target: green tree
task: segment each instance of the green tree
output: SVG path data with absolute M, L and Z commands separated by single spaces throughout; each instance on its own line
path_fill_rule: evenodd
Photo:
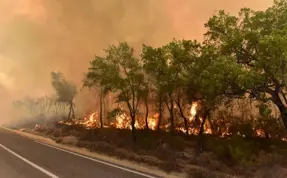
M 51 72 L 52 84 L 52 85 L 56 92 L 58 101 L 61 102 L 69 104 L 70 107 L 67 119 L 68 120 L 72 119 L 70 118 L 75 118 L 74 107 L 74 99 L 77 93 L 77 91 L 76 86 L 69 82 L 65 79 L 62 73 L 58 72 Z
M 146 45 L 143 46 L 142 57 L 146 71 L 150 76 L 156 76 L 154 77 L 153 78 L 154 84 L 154 88 L 158 93 L 159 97 L 162 98 L 169 112 L 170 118 L 170 132 L 174 134 L 174 116 L 175 96 L 176 82 L 178 78 L 179 73 L 178 75 L 177 69 L 173 66 L 174 59 L 171 53 L 172 47 L 167 45 L 160 48 L 154 48 L 150 46 L 144 46 Z
M 143 91 L 145 88 L 144 76 L 142 71 L 142 67 L 139 59 L 134 56 L 134 49 L 130 47 L 127 43 L 123 42 L 116 46 L 114 44 L 105 50 L 106 56 L 102 57 L 97 56 L 90 64 L 89 72 L 87 74 L 89 81 L 94 83 L 98 83 L 102 86 L 105 93 L 112 92 L 116 94 L 117 98 L 117 102 L 124 102 L 127 106 L 131 118 L 132 136 L 134 141 L 136 141 L 136 126 L 135 128 L 136 117 L 138 110 L 139 103 L 142 96 Z
M 144 45 L 143 48 L 142 57 L 144 65 L 144 69 L 151 79 L 153 88 L 160 97 L 158 98 L 162 98 L 166 105 L 170 115 L 170 130 L 172 134 L 174 131 L 174 108 L 176 105 L 179 109 L 180 115 L 184 120 L 186 130 L 186 134 L 188 134 L 188 120 L 185 114 L 184 110 L 184 106 L 186 103 L 186 95 L 188 83 L 187 77 L 185 76 L 187 67 L 186 66 L 194 62 L 199 53 L 198 49 L 200 47 L 199 43 L 195 41 L 185 40 L 173 40 L 165 46 L 158 48 L 153 48 L 153 47 Z
M 188 90 L 189 78 L 191 73 L 187 73 L 198 59 L 200 55 L 200 48 L 201 44 L 196 41 L 186 40 L 174 40 L 167 45 L 171 61 L 172 68 L 174 69 L 173 72 L 175 73 L 174 88 L 174 101 L 179 111 L 181 117 L 183 118 L 185 126 L 186 134 L 188 135 L 189 126 L 188 125 L 188 119 L 185 112 L 185 108 L 186 104 L 191 103 L 193 100 L 188 99 L 188 94 L 187 96 Z
M 159 130 L 163 115 L 163 97 L 164 93 L 163 88 L 161 83 L 163 78 L 161 77 L 165 75 L 165 74 L 162 67 L 165 65 L 165 51 L 161 48 L 154 48 L 151 46 L 143 45 L 142 53 L 141 55 L 144 71 L 148 74 L 146 78 L 148 78 L 149 84 L 150 92 L 154 93 L 156 94 L 154 94 L 157 99 L 157 106 L 159 114 L 157 129 L 158 130 Z
M 102 74 L 98 73 L 103 69 L 101 68 L 97 68 L 101 66 L 98 66 L 91 62 L 92 68 L 89 68 L 89 71 L 86 75 L 85 73 L 85 77 L 83 81 L 83 87 L 94 88 L 97 90 L 99 90 L 100 106 L 99 118 L 100 120 L 100 127 L 103 128 L 103 105 L 106 93 L 105 94 L 104 89 L 102 85 L 101 87 L 100 80 L 96 77 Z M 96 55 L 95 60 L 99 61 L 103 59 L 97 56 Z
M 200 103 L 199 111 L 197 114 L 196 119 L 200 125 L 199 138 L 199 142 L 198 142 L 200 151 L 203 151 L 203 140 L 204 126 L 212 111 L 224 101 L 232 96 L 233 97 L 240 97 L 245 93 L 238 85 L 240 77 L 245 73 L 242 67 L 234 61 L 229 59 L 229 57 L 225 56 L 220 56 L 215 45 L 204 42 L 203 44 L 193 43 L 193 44 L 186 54 L 190 56 L 185 58 L 189 59 L 183 63 L 183 76 L 184 80 L 186 80 L 185 85 L 187 85 L 185 90 L 188 97 L 190 101 L 195 101 Z M 201 117 L 203 121 L 199 122 L 199 117 Z M 184 87 L 180 87 L 181 90 Z
M 246 8 L 241 9 L 238 16 L 233 16 L 221 10 L 217 15 L 212 16 L 206 24 L 208 31 L 205 36 L 208 43 L 214 45 L 218 50 L 219 55 L 227 56 L 228 62 L 235 61 L 245 70 L 239 77 L 240 79 L 238 85 L 253 97 L 264 102 L 271 101 L 276 105 L 281 113 L 283 123 L 287 129 L 286 85 L 286 74 L 287 34 L 287 2 L 284 0 L 275 0 L 273 6 L 264 11 L 256 11 Z

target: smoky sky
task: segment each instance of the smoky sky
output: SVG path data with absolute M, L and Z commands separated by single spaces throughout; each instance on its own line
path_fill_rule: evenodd
M 253 9 L 261 10 L 265 9 L 272 4 L 273 0 L 199 0 L 144 0 L 140 1 L 132 0 L 24 0 L 0 0 L 0 103 L 0 113 L 4 110 L 2 106 L 7 106 L 7 103 L 16 98 L 28 95 L 42 95 L 51 93 L 50 76 L 50 71 L 62 71 L 68 79 L 80 86 L 83 77 L 83 73 L 87 70 L 89 63 L 95 54 L 102 54 L 101 50 L 112 44 L 122 41 L 126 41 L 137 49 L 144 43 L 157 46 L 168 42 L 173 38 L 201 39 L 204 32 L 204 24 L 212 14 L 221 9 L 224 9 L 234 15 L 241 7 L 249 7 Z

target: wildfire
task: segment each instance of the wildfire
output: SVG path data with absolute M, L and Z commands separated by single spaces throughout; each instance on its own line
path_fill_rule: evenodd
M 100 124 L 98 114 L 96 111 L 83 119 L 79 120 L 65 121 L 59 121 L 59 123 L 68 125 L 72 125 L 77 124 L 82 125 L 86 128 L 88 129 L 95 128 L 99 128 Z M 115 118 L 115 121 L 110 123 L 110 124 L 103 126 L 106 128 L 113 127 L 119 129 L 132 129 L 131 122 L 131 120 L 127 113 L 120 113 L 122 114 L 118 114 Z M 200 131 L 199 124 L 197 124 L 197 126 L 190 127 L 195 120 L 199 104 L 198 102 L 194 102 L 191 106 L 190 111 L 190 116 L 188 120 L 188 133 L 191 135 L 198 135 Z M 159 119 L 159 113 L 155 113 L 152 117 L 147 118 L 148 125 L 149 129 L 154 130 L 157 128 Z M 221 137 L 227 137 L 233 134 L 230 131 L 230 125 L 227 124 L 225 129 L 222 128 L 216 129 L 221 132 Z M 204 125 L 204 133 L 207 134 L 213 134 L 211 127 L 211 124 L 209 120 L 207 120 Z M 145 123 L 143 118 L 140 119 L 135 121 L 135 128 L 138 129 L 144 129 L 145 127 Z M 261 137 L 266 137 L 265 133 L 263 129 L 254 129 L 254 132 L 256 136 Z M 181 126 L 174 128 L 178 131 L 181 132 L 186 133 L 186 128 Z M 171 124 L 165 124 L 167 125 L 162 125 L 162 127 L 161 128 L 168 132 L 170 125 Z M 200 118 L 199 117 L 199 122 L 202 123 L 204 119 Z M 245 136 L 240 133 L 236 134 L 240 135 L 244 137 Z M 287 139 L 285 138 L 284 139 L 285 142 Z
M 148 125 L 150 129 L 155 130 L 157 126 L 159 117 L 159 113 L 156 113 L 153 117 L 149 118 L 148 119 Z
M 89 128 L 96 127 L 97 127 L 98 124 L 96 118 L 95 119 L 96 112 L 92 113 L 89 117 L 90 118 L 85 118 L 83 123 L 79 123 L 83 125 L 84 125 Z
M 115 124 L 117 129 L 125 129 L 129 128 L 130 125 L 128 119 L 127 120 L 127 115 L 124 113 L 117 115 L 116 118 L 116 124 Z
M 192 105 L 190 111 L 191 117 L 189 119 L 190 122 L 194 120 L 197 113 L 197 110 L 198 104 L 199 103 L 196 102 L 192 103 Z
M 77 124 L 82 125 L 89 129 L 94 128 L 99 128 L 100 124 L 99 125 L 98 114 L 99 113 L 95 112 L 81 120 L 63 121 L 59 121 L 59 123 L 70 125 Z M 114 127 L 118 129 L 132 129 L 130 117 L 125 113 L 120 113 L 122 114 L 118 114 L 115 118 L 115 121 L 103 127 Z M 153 116 L 148 118 L 147 120 L 149 129 L 154 130 L 156 130 L 158 124 L 159 118 L 159 113 L 155 113 Z M 189 118 L 189 122 L 192 122 L 196 116 L 198 104 L 197 102 L 193 102 L 192 105 L 190 109 L 190 113 L 191 117 Z M 144 129 L 144 123 L 139 123 L 137 119 L 135 122 L 135 128 L 138 129 Z M 200 133 L 198 128 L 189 128 L 189 134 L 196 134 Z M 177 128 L 177 130 L 184 132 L 187 130 L 183 127 L 179 127 L 181 128 Z M 170 125 L 168 124 L 163 126 L 167 132 Z M 211 133 L 211 129 L 210 128 L 206 128 L 206 133 Z
M 260 137 L 264 137 L 265 135 L 264 130 L 262 129 L 257 129 L 256 131 L 256 135 Z

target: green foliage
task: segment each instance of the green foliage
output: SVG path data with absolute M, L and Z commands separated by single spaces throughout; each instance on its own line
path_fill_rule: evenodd
M 105 50 L 107 56 L 101 57 L 96 56 L 94 60 L 90 62 L 91 68 L 90 66 L 89 71 L 86 75 L 85 81 L 84 85 L 89 86 L 93 86 L 99 84 L 103 87 L 105 92 L 119 92 L 117 96 L 117 102 L 127 102 L 129 109 L 132 109 L 133 113 L 137 109 L 137 105 L 131 105 L 131 101 L 135 102 L 139 98 L 141 90 L 143 86 L 144 82 L 144 76 L 141 71 L 141 67 L 140 62 L 138 58 L 134 57 L 134 48 L 129 47 L 127 43 L 121 43 L 117 46 L 111 46 Z
M 254 149 L 255 149 L 252 144 L 252 142 L 249 142 L 239 137 L 234 137 L 228 140 L 217 140 L 213 142 L 209 142 L 210 146 L 210 149 L 223 161 L 228 164 L 248 164 L 252 159 L 252 157 L 254 153 Z
M 92 87 L 93 86 L 100 85 L 103 89 L 105 93 L 112 92 L 116 94 L 117 102 L 119 103 L 124 102 L 128 108 L 130 116 L 132 120 L 131 124 L 133 132 L 134 133 L 135 127 L 135 123 L 136 115 L 138 111 L 138 107 L 141 99 L 146 94 L 147 86 L 142 69 L 142 66 L 140 60 L 134 56 L 134 49 L 130 47 L 127 43 L 123 42 L 116 45 L 118 46 L 113 45 L 108 48 L 104 50 L 107 56 L 103 57 L 96 56 L 95 59 L 90 62 L 90 67 L 88 72 L 84 80 L 84 86 Z M 135 141 L 135 136 L 133 133 L 133 135 Z
M 263 104 L 262 104 L 258 106 L 259 110 L 259 112 L 260 116 L 265 117 L 269 117 L 271 115 L 272 111 L 268 106 L 269 105 Z
M 143 66 L 145 70 L 149 75 L 150 80 L 151 79 L 154 90 L 158 90 L 160 92 L 169 93 L 173 93 L 177 88 L 182 87 L 187 84 L 186 78 L 187 74 L 186 67 L 188 66 L 192 66 L 196 59 L 199 54 L 199 49 L 200 45 L 197 41 L 184 40 L 178 41 L 174 40 L 167 45 L 157 48 L 152 48 L 154 47 L 144 45 L 142 51 L 142 55 Z
M 70 103 L 72 102 L 74 98 L 77 93 L 77 91 L 76 86 L 68 82 L 67 82 L 62 73 L 58 72 L 51 72 L 52 84 L 52 85 L 55 90 L 58 97 L 58 101 L 66 103 Z
M 251 97 L 255 97 L 264 102 L 270 100 L 278 106 L 284 117 L 284 112 L 286 108 L 283 103 L 287 101 L 285 96 L 286 86 L 285 80 L 286 80 L 287 45 L 286 41 L 287 21 L 285 17 L 287 14 L 287 2 L 283 0 L 275 1 L 274 5 L 265 11 L 256 11 L 246 8 L 241 9 L 238 16 L 233 16 L 223 11 L 220 12 L 209 19 L 205 26 L 207 27 L 208 31 L 205 36 L 206 38 L 206 43 L 216 46 L 218 50 L 217 52 L 219 56 L 229 56 L 229 59 L 233 59 L 241 69 L 240 75 L 238 76 L 237 85 L 242 89 L 249 93 Z M 284 122 L 286 126 L 287 123 L 285 117 Z

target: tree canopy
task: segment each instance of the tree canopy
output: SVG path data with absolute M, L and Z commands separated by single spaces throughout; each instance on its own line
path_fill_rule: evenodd
M 74 99 L 77 93 L 77 89 L 75 85 L 67 81 L 66 80 L 61 72 L 51 72 L 52 84 L 52 85 L 56 92 L 58 99 L 59 103 L 60 102 L 66 103 L 70 105 L 70 110 L 68 116 L 68 121 L 71 117 L 75 117 L 74 114 L 74 103 L 73 105 Z
M 287 45 L 286 41 L 287 23 L 286 19 L 287 11 L 287 2 L 283 0 L 275 1 L 273 6 L 264 11 L 256 11 L 246 8 L 241 9 L 238 16 L 232 16 L 222 10 L 216 15 L 209 19 L 205 26 L 207 27 L 208 31 L 205 35 L 206 39 L 205 43 L 210 44 L 216 47 L 220 56 L 228 56 L 226 63 L 236 63 L 236 69 L 241 68 L 242 73 L 238 77 L 236 84 L 242 89 L 257 99 L 266 102 L 271 101 L 277 106 L 281 113 L 285 127 L 287 127 L 286 102 L 286 86 L 285 82 L 286 78 L 286 59 Z M 226 71 L 227 69 L 223 70 L 222 66 L 221 71 Z

